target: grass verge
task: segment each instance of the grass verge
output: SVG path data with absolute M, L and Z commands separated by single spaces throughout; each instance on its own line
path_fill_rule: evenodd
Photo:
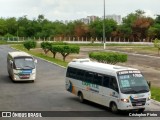
M 160 89 L 160 88 L 152 86 L 151 87 L 151 98 L 155 100 L 160 102 L 160 91 L 159 93 Z
M 24 48 L 22 44 L 21 45 L 19 44 L 17 45 L 11 45 L 11 47 L 16 49 L 19 50 L 26 52 L 34 56 L 42 58 L 49 61 L 53 63 L 55 63 L 64 67 L 66 67 L 68 63 L 58 59 L 54 59 L 54 58 L 48 56 L 41 53 L 37 53 L 31 50 L 29 52 L 28 50 Z
M 5 40 L 0 40 L 0 45 L 13 44 L 22 44 L 24 42 L 8 42 Z

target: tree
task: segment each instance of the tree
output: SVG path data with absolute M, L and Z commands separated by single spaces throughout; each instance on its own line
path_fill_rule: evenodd
M 5 19 L 1 18 L 0 19 L 0 36 L 2 36 L 6 34 L 7 32 L 6 22 Z
M 52 44 L 48 42 L 42 42 L 41 45 L 42 50 L 43 49 L 45 54 L 46 54 L 50 51 Z
M 128 38 L 132 35 L 132 31 L 131 27 L 128 26 L 124 24 L 120 25 L 119 25 L 117 29 L 117 30 L 121 36 L 121 37 Z
M 55 45 L 51 45 L 50 50 L 53 55 L 53 57 L 54 59 L 58 51 L 58 49 Z
M 63 57 L 63 61 L 65 61 L 66 58 L 69 54 L 76 53 L 78 54 L 80 49 L 79 46 L 67 45 L 55 45 L 54 47 L 55 51 L 60 53 Z
M 158 29 L 156 27 L 152 26 L 148 29 L 147 35 L 149 38 L 154 39 L 159 36 L 157 36 L 158 32 Z
M 89 28 L 90 28 L 91 36 L 95 37 L 102 38 L 103 34 L 103 20 L 98 19 L 95 21 L 90 23 Z M 116 31 L 117 27 L 117 23 L 112 19 L 106 19 L 105 22 L 105 32 L 106 38 L 109 38 L 110 37 L 112 32 L 115 31 Z
M 158 54 L 159 56 L 160 46 L 160 40 L 159 39 L 155 39 L 154 42 L 154 47 L 158 49 Z
M 32 40 L 29 40 L 25 41 L 23 45 L 24 45 L 25 48 L 29 51 L 31 49 L 36 47 L 36 42 Z
M 53 58 L 55 58 L 56 54 L 57 54 L 58 50 L 56 46 L 57 45 L 67 45 L 67 43 L 61 42 L 55 42 L 53 43 L 52 43 L 50 47 L 49 48 L 49 49 L 52 53 L 53 54 Z
M 15 36 L 17 36 L 18 25 L 15 17 L 10 17 L 12 18 L 7 18 L 6 21 L 7 33 L 11 34 Z
M 111 52 L 92 52 L 88 54 L 90 55 L 89 56 L 90 58 L 99 62 L 111 64 L 115 64 L 119 62 L 126 62 L 127 60 L 127 55 L 126 54 Z
M 144 11 L 140 10 L 136 10 L 135 13 L 131 13 L 124 18 L 123 19 L 123 24 L 121 25 L 125 25 L 127 27 L 131 28 L 131 32 L 132 32 L 130 36 L 130 37 L 135 38 L 133 39 L 139 41 L 144 39 L 147 38 L 148 29 L 153 25 L 154 21 L 152 18 L 148 17 L 147 18 L 144 14 L 146 13 Z
M 133 22 L 132 27 L 133 33 L 137 39 L 141 39 L 142 40 L 146 38 L 147 36 L 147 32 L 149 28 L 153 23 L 153 19 L 152 19 L 148 17 L 149 18 L 143 17 L 139 18 L 141 17 L 138 18 Z
M 74 35 L 78 37 L 87 37 L 89 32 L 89 29 L 87 25 L 82 22 L 78 21 L 76 22 L 74 23 L 76 23 L 75 26 L 74 31 Z

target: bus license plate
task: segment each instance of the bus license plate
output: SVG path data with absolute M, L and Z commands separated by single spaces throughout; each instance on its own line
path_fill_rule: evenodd
M 21 77 L 22 79 L 29 78 L 29 75 L 22 75 Z
M 137 103 L 136 106 L 141 106 L 143 104 L 141 103 Z

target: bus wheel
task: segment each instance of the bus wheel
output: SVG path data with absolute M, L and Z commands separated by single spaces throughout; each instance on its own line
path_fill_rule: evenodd
M 78 94 L 79 100 L 82 104 L 84 101 L 83 95 L 80 91 Z
M 110 104 L 110 108 L 113 113 L 118 113 L 118 109 L 116 104 L 113 102 Z

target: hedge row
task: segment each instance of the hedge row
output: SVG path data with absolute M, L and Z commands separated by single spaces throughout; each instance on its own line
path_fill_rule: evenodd
M 127 57 L 128 57 L 126 54 L 114 52 L 93 52 L 89 53 L 89 56 L 90 58 L 99 62 L 111 64 L 115 64 L 119 62 L 126 62 L 127 61 Z

